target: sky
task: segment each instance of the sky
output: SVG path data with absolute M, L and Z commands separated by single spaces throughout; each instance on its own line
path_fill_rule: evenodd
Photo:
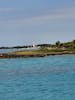
M 74 40 L 75 38 L 75 0 L 0 0 L 0 47 L 3 46 L 10 46 L 25 45 L 29 45 L 33 44 L 33 41 L 35 44 L 46 43 L 54 43 L 59 40 L 60 42 L 64 42 Z

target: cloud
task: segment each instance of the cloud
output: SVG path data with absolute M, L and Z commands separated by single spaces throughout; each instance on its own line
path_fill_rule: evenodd
M 15 21 L 18 23 L 32 23 L 41 22 L 39 23 L 47 21 L 53 21 L 58 20 L 56 21 L 66 19 L 70 19 L 74 18 L 75 20 L 75 8 L 68 8 L 66 9 L 59 9 L 55 10 L 57 9 L 50 11 L 52 10 L 48 11 L 42 15 L 31 17 L 33 18 L 29 18 L 19 19 Z
M 49 10 L 44 12 L 45 11 L 40 11 L 43 12 L 43 13 L 37 15 L 36 17 L 35 13 L 33 17 L 30 16 L 30 14 L 28 18 L 26 17 L 23 16 L 25 15 L 21 15 L 24 17 L 19 18 L 21 17 L 17 16 L 17 18 L 13 18 L 15 19 L 11 18 L 7 20 L 0 20 L 0 24 L 1 23 L 5 24 L 4 23 L 8 24 L 6 23 L 11 24 L 33 24 L 37 23 L 35 24 L 40 23 L 50 22 L 57 21 L 62 21 L 68 19 L 75 19 L 75 7 L 71 7 L 71 8 L 56 9 Z M 19 11 L 20 14 L 22 10 L 23 12 L 24 10 L 25 9 L 20 9 L 8 8 L 0 8 L 0 12 L 6 12 Z M 15 16 L 14 14 L 13 16 Z

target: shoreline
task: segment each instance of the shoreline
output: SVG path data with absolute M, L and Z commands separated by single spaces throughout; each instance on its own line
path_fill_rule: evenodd
M 56 52 L 44 53 L 39 53 L 27 54 L 22 54 L 10 53 L 0 53 L 0 59 L 11 58 L 26 58 L 33 57 L 31 58 L 36 57 L 42 57 L 49 56 L 62 55 L 71 54 L 75 54 L 75 52 L 71 51 L 70 52 L 68 51 L 64 52 Z

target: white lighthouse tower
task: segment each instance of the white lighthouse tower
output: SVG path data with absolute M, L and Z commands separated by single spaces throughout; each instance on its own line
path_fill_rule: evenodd
M 36 47 L 33 41 L 33 48 L 35 48 Z

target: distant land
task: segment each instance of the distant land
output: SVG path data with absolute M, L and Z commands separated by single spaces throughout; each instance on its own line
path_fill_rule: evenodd
M 39 44 L 35 45 L 36 46 L 39 47 L 37 46 L 44 47 L 57 47 L 62 48 L 60 47 L 71 48 L 75 48 L 75 40 L 73 40 L 73 41 L 61 43 L 62 42 L 58 41 L 54 44 Z M 4 46 L 0 47 L 0 49 L 15 49 L 18 48 L 16 49 L 23 48 L 28 48 L 33 47 L 33 45 L 25 45 L 23 46 L 18 46 L 6 47 Z
M 70 42 L 60 43 L 62 42 L 58 41 L 54 44 L 43 44 L 33 45 L 35 44 L 27 46 L 22 46 L 8 47 L 0 47 L 0 49 L 17 49 L 17 51 L 10 52 L 4 53 L 0 53 L 0 58 L 10 58 L 25 57 L 42 57 L 52 55 L 56 55 L 71 54 L 75 54 L 75 40 L 74 40 Z M 26 49 L 23 49 L 24 48 Z

